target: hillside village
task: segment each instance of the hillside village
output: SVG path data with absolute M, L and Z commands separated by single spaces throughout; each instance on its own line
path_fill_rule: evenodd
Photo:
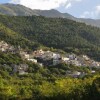
M 81 68 L 81 66 L 84 67 L 89 66 L 91 68 L 98 68 L 99 70 L 100 66 L 100 62 L 97 62 L 91 59 L 86 55 L 82 55 L 78 56 L 74 54 L 61 54 L 57 52 L 47 51 L 42 50 L 42 49 L 30 52 L 24 50 L 20 48 L 20 45 L 18 48 L 14 48 L 16 47 L 10 45 L 3 41 L 1 41 L 0 44 L 0 51 L 4 52 L 5 53 L 9 52 L 13 54 L 19 53 L 22 59 L 25 60 L 30 61 L 41 66 L 41 67 L 46 66 L 55 66 L 61 63 L 64 63 L 68 65 L 80 66 Z M 12 64 L 13 70 L 13 72 L 17 72 L 18 71 L 20 75 L 25 74 L 27 74 L 28 65 L 27 64 L 23 64 L 17 65 Z M 77 76 L 78 75 L 81 73 L 77 72 Z M 93 72 L 95 72 L 94 70 Z

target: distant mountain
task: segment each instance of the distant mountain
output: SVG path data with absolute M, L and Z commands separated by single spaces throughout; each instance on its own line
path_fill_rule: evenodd
M 97 26 L 95 27 L 100 27 L 100 19 L 95 20 L 97 19 L 86 19 L 80 18 L 75 21 L 86 23 L 88 25 Z
M 100 27 L 100 20 L 88 19 L 76 18 L 73 16 L 67 13 L 62 13 L 58 11 L 53 9 L 49 10 L 33 10 L 22 5 L 16 4 L 10 4 L 6 3 L 8 4 L 0 4 L 0 14 L 12 16 L 30 16 L 34 15 L 39 16 L 43 16 L 51 18 L 65 18 L 79 22 L 82 22 L 87 24 L 88 25 L 97 26 L 95 27 Z
M 31 15 L 41 16 L 50 17 L 55 18 L 53 17 L 60 18 L 70 18 L 68 19 L 73 18 L 75 18 L 69 14 L 65 13 L 64 14 L 59 12 L 59 11 L 53 9 L 49 10 L 33 10 L 22 5 L 16 4 L 17 5 L 13 4 L 7 4 L 9 3 L 5 4 L 1 4 L 0 7 L 0 14 L 14 16 L 33 16 Z
M 14 16 L 28 16 L 37 15 L 37 13 L 36 13 L 32 10 L 31 9 L 21 5 L 9 4 L 1 4 L 0 7 L 0 14 Z
M 36 14 L 43 16 L 53 18 L 62 18 L 73 19 L 75 18 L 71 15 L 67 13 L 62 13 L 54 9 L 50 9 L 52 10 L 32 10 L 38 13 Z

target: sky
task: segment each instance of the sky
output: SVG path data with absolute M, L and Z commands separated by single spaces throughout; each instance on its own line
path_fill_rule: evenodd
M 38 9 L 45 10 L 56 9 L 61 12 L 66 13 L 68 13 L 74 16 L 74 17 L 83 18 L 89 18 L 96 19 L 100 19 L 100 0 L 0 0 L 1 5 L 3 3 L 10 3 L 19 4 L 23 5 L 32 9 Z

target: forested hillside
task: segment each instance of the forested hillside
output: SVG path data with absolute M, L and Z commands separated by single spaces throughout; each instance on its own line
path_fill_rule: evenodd
M 90 77 L 83 79 L 64 78 L 62 78 L 56 79 L 58 78 L 48 79 L 39 77 L 39 74 L 29 75 L 20 76 L 18 77 L 14 75 L 15 76 L 9 76 L 9 74 L 5 71 L 0 71 L 0 100 L 99 100 L 100 98 L 100 87 L 99 85 L 100 81 L 100 77 L 99 75 L 94 77 Z
M 9 38 L 3 38 L 10 42 L 14 40 L 15 41 L 19 43 L 19 45 L 23 45 L 25 48 L 26 44 L 29 48 L 31 44 L 31 50 L 32 49 L 34 49 L 34 45 L 33 47 L 32 44 L 36 43 L 35 44 L 35 45 L 37 48 L 39 43 L 39 45 L 43 45 L 51 48 L 52 47 L 57 49 L 61 49 L 67 52 L 73 52 L 77 54 L 86 54 L 95 59 L 100 61 L 100 29 L 95 27 L 88 26 L 82 23 L 79 23 L 71 20 L 58 18 L 49 18 L 33 16 L 29 17 L 16 17 L 4 16 L 0 16 L 0 23 L 6 27 L 7 27 L 8 30 L 12 30 L 10 32 L 17 35 L 13 36 L 11 34 L 11 38 L 9 41 Z M 5 34 L 0 34 L 1 35 L 0 38 L 1 38 L 5 37 L 3 35 Z M 13 45 L 16 42 L 12 42 Z M 1 33 L 4 33 L 2 30 L 1 31 Z M 8 32 L 7 30 L 6 35 Z M 32 43 L 29 43 L 30 42 Z
M 63 62 L 59 64 L 50 66 L 37 63 L 27 60 L 30 58 L 29 57 L 32 56 L 30 59 L 37 60 L 33 58 L 34 53 L 36 53 L 36 49 L 39 48 L 44 48 L 48 50 L 49 48 L 52 52 L 54 50 L 59 51 L 66 55 L 67 54 L 66 52 L 70 53 L 74 53 L 78 55 L 81 54 L 89 55 L 92 58 L 100 61 L 100 29 L 94 27 L 88 26 L 82 23 L 80 23 L 66 19 L 57 18 L 46 18 L 41 16 L 39 17 L 35 16 L 27 17 L 4 16 L 2 14 L 0 17 L 0 44 L 1 42 L 0 49 L 0 100 L 100 100 L 100 67 L 96 68 L 95 65 L 93 68 L 84 66 L 84 67 L 80 66 L 76 66 L 63 63 Z M 27 57 L 28 59 L 24 58 L 25 55 Z M 28 54 L 28 51 L 30 55 L 28 58 Z M 82 73 L 79 76 L 78 73 Z M 48 54 L 46 57 L 48 58 Z M 12 47 L 13 49 L 10 48 Z
M 16 47 L 20 46 L 25 49 L 33 49 L 33 50 L 39 46 L 35 41 L 35 43 L 31 41 L 26 38 L 25 38 L 20 34 L 19 33 L 14 31 L 9 28 L 8 28 L 1 23 L 0 24 L 0 40 L 2 40 L 6 42 L 15 46 Z

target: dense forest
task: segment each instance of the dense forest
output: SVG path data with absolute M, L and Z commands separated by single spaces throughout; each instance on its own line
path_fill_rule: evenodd
M 93 78 L 93 76 L 82 79 L 66 78 L 54 78 L 50 79 L 42 77 L 41 74 L 38 73 L 30 74 L 22 76 L 18 76 L 14 75 L 13 76 L 9 75 L 7 71 L 1 71 L 0 69 L 0 100 L 100 100 L 100 75 L 95 75 Z
M 17 34 L 15 36 L 11 36 L 11 34 L 8 39 L 8 35 L 6 41 L 8 41 L 11 43 L 18 45 L 18 44 L 24 47 L 26 47 L 32 49 L 42 46 L 43 46 L 56 49 L 61 49 L 65 51 L 66 52 L 73 52 L 77 54 L 86 54 L 96 60 L 100 61 L 100 29 L 95 27 L 85 25 L 84 23 L 79 23 L 71 20 L 58 18 L 46 18 L 41 16 L 39 17 L 35 16 L 27 17 L 18 17 L 4 16 L 0 16 L 0 21 L 1 25 L 3 25 L 10 31 L 9 33 Z M 0 38 L 3 38 L 5 36 L 0 36 Z M 4 34 L 0 34 L 0 35 L 4 35 Z M 1 32 L 2 33 L 2 29 Z M 13 42 L 14 41 L 16 42 Z
M 14 32 L 14 31 L 6 27 L 2 24 L 0 22 L 0 42 L 2 40 L 8 43 L 9 44 L 11 44 L 16 47 L 20 46 L 25 49 L 29 49 L 33 50 L 41 45 L 39 45 L 39 44 L 35 42 L 35 43 L 31 41 L 26 38 L 25 38 L 20 34 L 18 32 Z

